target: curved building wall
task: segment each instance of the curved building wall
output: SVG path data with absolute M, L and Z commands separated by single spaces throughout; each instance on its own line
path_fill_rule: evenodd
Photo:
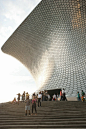
M 67 95 L 72 96 L 76 96 L 78 90 L 79 91 L 84 90 L 86 93 L 86 69 L 85 65 L 86 61 L 86 12 L 86 0 L 42 0 L 38 5 L 31 13 L 15 31 L 2 47 L 2 51 L 16 58 L 27 67 L 30 72 L 35 80 L 38 88 L 39 89 L 43 90 L 44 89 L 48 89 L 65 88 Z

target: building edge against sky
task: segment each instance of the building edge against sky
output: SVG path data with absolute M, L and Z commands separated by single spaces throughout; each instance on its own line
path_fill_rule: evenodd
M 36 83 L 39 90 L 59 89 L 64 88 L 65 88 L 67 96 L 76 96 L 78 90 L 80 93 L 83 89 L 86 93 L 86 71 L 85 67 L 86 55 L 86 23 L 86 1 L 84 0 L 42 0 L 38 5 L 22 23 L 9 38 L 1 48 L 3 52 L 8 54 L 14 57 L 27 67 L 34 79 Z

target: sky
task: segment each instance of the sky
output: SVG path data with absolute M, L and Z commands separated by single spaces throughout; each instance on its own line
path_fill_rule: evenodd
M 1 51 L 1 48 L 6 41 L 18 27 L 24 20 L 32 11 L 38 4 L 41 0 L 0 0 L 0 103 L 11 101 L 16 97 L 17 99 L 17 93 L 21 93 L 22 94 L 24 90 L 30 94 L 36 91 L 37 89 L 35 82 L 33 78 L 30 74 L 26 67 L 18 61 L 18 60 L 11 56 L 6 54 Z

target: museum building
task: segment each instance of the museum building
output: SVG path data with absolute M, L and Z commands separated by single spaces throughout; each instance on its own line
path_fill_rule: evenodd
M 83 89 L 86 93 L 86 0 L 42 0 L 20 25 L 8 39 L 5 43 L 1 48 L 3 52 L 12 56 L 19 60 L 21 63 L 25 65 L 33 77 L 36 83 L 38 90 L 52 90 L 59 89 L 57 90 L 64 88 L 68 96 L 75 96 L 77 95 L 77 91 L 81 92 Z

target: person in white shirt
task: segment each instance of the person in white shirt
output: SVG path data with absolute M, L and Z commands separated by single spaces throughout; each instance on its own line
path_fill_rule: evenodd
M 56 95 L 54 93 L 53 98 L 54 102 L 56 99 Z
M 66 93 L 65 92 L 64 87 L 62 90 L 62 94 Z
M 38 108 L 39 106 L 39 102 L 40 104 L 40 108 L 41 106 L 41 102 L 42 96 L 41 92 L 39 92 L 38 97 Z
M 67 101 L 66 95 L 64 87 L 62 91 L 63 101 L 65 101 L 66 100 Z

